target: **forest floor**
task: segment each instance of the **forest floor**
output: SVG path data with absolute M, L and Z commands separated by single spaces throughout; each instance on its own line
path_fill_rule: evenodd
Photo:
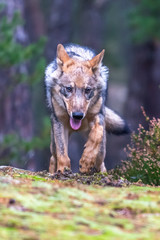
M 112 177 L 105 174 L 94 174 L 90 176 L 75 174 L 67 170 L 64 174 L 58 173 L 53 176 L 44 171 L 35 173 L 10 167 L 0 167 L 0 239 L 5 240 L 53 240 L 51 239 L 60 240 L 105 240 L 109 239 L 114 240 L 120 239 L 125 240 L 135 239 L 160 240 L 160 187 L 153 187 L 144 185 L 139 182 L 133 185 L 123 179 L 115 180 Z

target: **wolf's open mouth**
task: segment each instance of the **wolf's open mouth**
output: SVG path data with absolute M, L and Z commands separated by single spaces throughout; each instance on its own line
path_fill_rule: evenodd
M 77 130 L 81 127 L 81 124 L 82 120 L 76 119 L 72 119 L 74 118 L 70 117 L 70 127 L 71 125 L 72 129 Z

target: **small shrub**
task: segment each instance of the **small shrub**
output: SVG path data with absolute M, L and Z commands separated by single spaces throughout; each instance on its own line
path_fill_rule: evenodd
M 143 126 L 139 124 L 138 133 L 133 133 L 131 137 L 131 144 L 127 146 L 127 160 L 129 161 L 122 161 L 122 163 L 121 167 L 117 167 L 116 169 L 112 170 L 112 175 L 113 173 L 116 177 L 120 176 L 125 178 L 130 181 L 135 182 L 139 181 L 140 180 L 145 184 L 156 185 L 160 185 L 160 119 L 155 119 L 154 117 L 151 121 L 149 118 L 145 113 L 143 109 L 142 110 L 144 115 L 149 124 L 149 129 L 145 130 Z

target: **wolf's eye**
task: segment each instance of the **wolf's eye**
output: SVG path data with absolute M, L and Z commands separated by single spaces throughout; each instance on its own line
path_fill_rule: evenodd
M 71 93 L 73 89 L 71 88 L 73 87 L 67 86 L 69 87 L 65 87 L 67 92 L 70 93 Z
M 91 88 L 87 87 L 85 90 L 85 94 L 89 94 L 91 92 Z

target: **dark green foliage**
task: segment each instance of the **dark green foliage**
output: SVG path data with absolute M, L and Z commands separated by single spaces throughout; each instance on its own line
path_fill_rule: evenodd
M 38 137 L 34 137 L 30 140 L 26 140 L 21 137 L 17 134 L 7 134 L 4 138 L 0 148 L 0 156 L 2 156 L 2 160 L 0 161 L 0 165 L 7 165 L 9 164 L 23 167 L 27 163 L 29 159 L 31 159 L 35 152 L 35 150 L 41 150 L 49 146 L 50 140 L 48 137 L 50 133 L 50 126 L 48 122 L 49 120 L 46 116 L 43 123 L 42 130 Z
M 140 43 L 152 40 L 160 40 L 160 26 L 159 28 L 160 22 L 160 1 L 158 0 L 153 0 L 155 1 L 149 0 L 139 0 L 135 2 L 137 3 L 136 4 L 134 8 L 133 7 L 130 13 L 130 26 L 132 27 L 133 31 L 133 39 L 138 43 Z
M 42 56 L 42 55 L 44 51 L 44 45 L 46 41 L 46 38 L 42 37 L 35 43 L 30 44 L 26 46 L 25 42 L 23 44 L 19 42 L 15 39 L 15 33 L 17 30 L 17 26 L 19 26 L 23 25 L 23 21 L 20 16 L 19 12 L 15 12 L 11 21 L 5 15 L 1 17 L 0 24 L 0 50 L 1 48 L 0 55 L 0 67 L 4 69 L 8 69 L 12 67 L 17 67 L 23 64 L 27 64 L 29 68 L 29 73 L 14 72 L 13 78 L 15 84 L 20 83 L 18 82 L 26 81 L 30 83 L 34 83 L 41 80 L 42 77 L 44 72 L 45 64 L 46 66 L 45 60 Z M 0 11 L 1 9 L 0 14 L 4 15 L 3 14 L 4 6 L 1 6 Z
M 144 186 L 115 187 L 93 186 L 78 184 L 78 181 L 71 179 L 71 181 L 51 180 L 53 176 L 44 172 L 34 172 L 26 171 L 9 167 L 0 168 L 0 239 L 5 240 L 56 240 L 115 240 L 119 239 L 126 240 L 159 240 L 160 209 L 159 205 L 160 201 L 160 188 Z
M 46 64 L 45 58 L 43 56 L 46 39 L 45 37 L 41 37 L 37 42 L 27 45 L 24 40 L 23 43 L 16 39 L 17 33 L 16 35 L 17 27 L 23 26 L 24 24 L 19 12 L 15 12 L 11 21 L 5 14 L 5 5 L 0 5 L 0 67 L 4 72 L 9 73 L 9 77 L 10 81 L 6 89 L 6 94 L 10 94 L 13 89 L 20 83 L 24 82 L 32 86 L 32 90 L 33 94 L 39 89 L 39 85 L 41 85 L 42 78 L 44 74 L 44 71 Z M 37 149 L 41 150 L 42 149 L 49 146 L 49 118 L 43 118 L 41 125 L 41 130 L 38 137 L 33 137 L 30 141 L 24 139 L 15 133 L 5 135 L 1 140 L 0 145 L 0 156 L 1 160 L 0 164 L 15 164 L 24 167 L 24 165 L 30 157 L 32 150 L 33 152 Z M 21 72 L 21 65 L 26 67 L 22 69 L 28 69 Z
M 154 118 L 151 120 L 147 117 L 144 111 L 143 112 L 147 120 L 149 123 L 149 130 L 145 130 L 140 124 L 137 135 L 134 133 L 131 138 L 131 144 L 128 148 L 127 156 L 129 161 L 123 161 L 121 167 L 118 167 L 114 170 L 111 172 L 116 176 L 121 176 L 129 180 L 129 181 L 136 182 L 139 180 L 146 184 L 156 185 L 160 185 L 160 119 L 156 119 Z

